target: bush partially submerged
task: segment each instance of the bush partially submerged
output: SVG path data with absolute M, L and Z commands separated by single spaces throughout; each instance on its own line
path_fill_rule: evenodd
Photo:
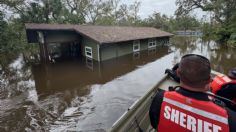
M 234 34 L 231 34 L 230 38 L 227 42 L 228 46 L 233 47 L 235 47 L 236 49 L 236 33 L 232 33 Z

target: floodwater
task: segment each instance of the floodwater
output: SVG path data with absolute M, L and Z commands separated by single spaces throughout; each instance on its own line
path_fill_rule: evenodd
M 57 62 L 49 64 L 29 64 L 25 63 L 22 56 L 20 56 L 8 66 L 0 69 L 0 131 L 51 131 L 55 132 L 60 131 L 108 131 L 116 120 L 138 99 L 153 87 L 163 75 L 166 68 L 170 68 L 179 61 L 182 55 L 189 53 L 194 53 L 201 54 L 210 59 L 213 69 L 220 72 L 225 73 L 231 68 L 236 66 L 236 49 L 228 48 L 217 44 L 212 41 L 204 42 L 201 39 L 189 37 L 179 37 L 172 40 L 172 46 L 157 47 L 157 49 L 129 55 L 100 63 L 83 58 Z

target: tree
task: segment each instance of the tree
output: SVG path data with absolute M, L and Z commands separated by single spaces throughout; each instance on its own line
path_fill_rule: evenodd
M 5 33 L 5 31 L 7 27 L 7 23 L 4 19 L 4 15 L 2 11 L 0 11 L 0 52 L 1 54 L 4 50 L 4 48 L 6 44 L 6 37 L 7 37 Z
M 164 30 L 167 30 L 165 31 L 169 30 L 169 18 L 165 15 L 161 15 L 160 13 L 156 12 L 155 12 L 150 16 L 148 17 L 150 18 L 145 19 L 145 20 L 147 24 L 146 26 L 150 26 Z
M 187 14 L 193 10 L 199 8 L 203 10 L 204 11 L 209 11 L 214 13 L 214 17 L 216 21 L 223 24 L 224 22 L 225 24 L 229 23 L 233 16 L 235 16 L 236 6 L 236 1 L 234 0 L 177 0 L 176 3 L 178 7 L 177 11 L 176 9 L 176 14 L 179 15 L 183 14 Z
M 111 13 L 112 9 L 113 6 L 111 1 L 107 1 L 95 0 L 90 0 L 90 2 L 88 6 L 88 10 L 86 15 L 87 15 L 88 18 L 90 23 L 95 24 L 96 24 L 98 19 L 105 16 L 108 16 L 109 13 Z M 101 19 L 100 20 L 101 22 Z
M 65 17 L 63 17 L 63 11 L 67 12 L 65 11 L 67 10 L 65 7 L 62 2 L 62 0 L 39 0 L 35 1 L 21 0 L 6 0 L 2 2 L 1 1 L 0 6 L 14 13 L 14 17 L 18 17 L 21 19 L 22 23 L 30 22 L 37 23 L 50 23 L 54 22 L 61 23 L 64 21 Z
M 161 29 L 165 31 L 173 32 L 177 30 L 199 30 L 201 25 L 199 21 L 197 20 L 195 16 L 185 15 L 183 15 L 175 17 L 171 16 L 171 17 L 166 16 L 165 14 L 161 15 L 160 13 L 156 12 L 155 12 L 148 18 L 143 20 L 142 25 L 146 26 L 150 26 Z
M 63 13 L 64 12 L 65 23 L 82 24 L 86 22 L 86 18 L 88 7 L 91 1 L 92 0 L 63 0 L 64 9 Z
M 140 21 L 140 17 L 138 15 L 139 10 L 141 3 L 142 2 L 135 1 L 134 3 L 130 5 L 130 13 L 131 11 L 129 19 L 131 19 L 132 23 L 134 23 L 134 25 L 136 25 L 138 21 L 139 19 Z
M 212 12 L 213 13 L 213 17 L 216 22 L 219 23 L 220 27 L 217 27 L 215 31 L 215 33 L 218 37 L 220 41 L 226 41 L 231 35 L 233 33 L 230 27 L 231 25 L 231 28 L 236 26 L 232 23 L 236 23 L 235 19 L 236 15 L 236 1 L 234 0 L 177 0 L 176 3 L 178 7 L 178 8 L 176 11 L 176 15 L 178 15 L 187 14 L 195 9 L 199 8 L 203 10 L 204 11 Z
M 129 5 L 124 4 L 120 5 L 119 9 L 116 13 L 117 23 L 119 25 L 131 25 L 138 26 L 140 24 L 141 20 L 139 16 L 138 15 L 139 10 L 141 3 L 142 2 L 139 2 L 135 1 L 134 3 L 128 6 Z
M 200 23 L 196 19 L 194 16 L 186 15 L 181 15 L 183 16 L 178 16 L 176 19 L 177 22 L 177 26 L 179 30 L 185 30 L 183 31 L 189 30 L 193 30 L 199 27 L 200 27 Z

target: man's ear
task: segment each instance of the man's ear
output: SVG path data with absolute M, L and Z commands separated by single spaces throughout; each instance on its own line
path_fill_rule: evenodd
M 181 69 L 177 68 L 176 73 L 179 78 L 180 76 L 180 70 Z

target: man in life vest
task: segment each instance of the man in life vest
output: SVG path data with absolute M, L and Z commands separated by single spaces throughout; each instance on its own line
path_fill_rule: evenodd
M 219 75 L 214 77 L 212 82 L 211 85 L 211 89 L 213 93 L 217 95 L 228 99 L 234 102 L 235 104 L 236 102 L 236 68 L 235 68 L 231 70 L 230 70 L 228 74 L 228 76 L 223 74 Z M 232 109 L 236 111 L 236 106 L 233 106 L 229 103 L 231 102 L 224 101 L 227 106 Z
M 211 70 L 210 63 L 208 59 L 202 56 L 193 54 L 189 54 L 182 57 L 177 70 L 177 73 L 180 78 L 180 87 L 174 91 L 158 91 L 152 102 L 149 113 L 151 124 L 158 132 L 191 132 L 189 131 L 198 132 L 236 132 L 236 113 L 228 109 L 223 107 L 216 104 L 211 100 L 215 98 L 210 98 L 206 92 L 209 90 L 211 78 L 210 74 Z

